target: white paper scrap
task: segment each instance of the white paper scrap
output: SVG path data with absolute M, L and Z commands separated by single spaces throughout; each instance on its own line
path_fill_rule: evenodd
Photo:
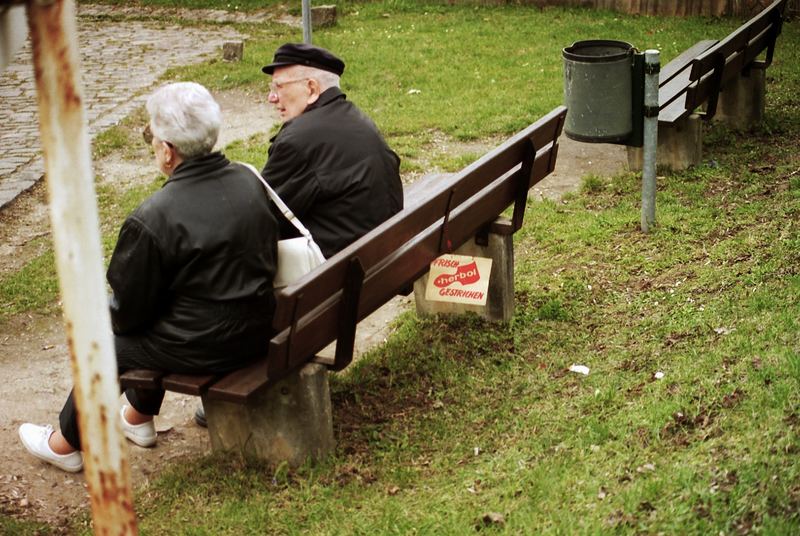
M 590 370 L 587 366 L 583 365 L 578 365 L 574 364 L 569 367 L 569 371 L 579 373 L 584 375 L 588 375 Z

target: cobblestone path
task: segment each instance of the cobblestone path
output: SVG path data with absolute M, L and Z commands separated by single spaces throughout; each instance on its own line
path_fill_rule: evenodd
M 78 18 L 78 29 L 85 102 L 91 138 L 115 124 L 143 102 L 156 81 L 169 68 L 198 62 L 215 53 L 221 57 L 222 43 L 243 38 L 234 28 L 218 25 L 200 28 L 125 20 L 118 22 Z M 0 72 L 0 208 L 37 182 L 44 175 L 39 140 L 38 119 L 30 40 L 4 71 Z

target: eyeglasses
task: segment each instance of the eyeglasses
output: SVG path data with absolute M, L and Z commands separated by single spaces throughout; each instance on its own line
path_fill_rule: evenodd
M 283 89 L 287 85 L 303 81 L 308 80 L 307 76 L 306 78 L 301 78 L 280 82 L 276 82 L 274 81 L 269 84 L 270 93 L 277 93 L 277 91 Z
M 143 130 L 142 133 L 143 138 L 146 144 L 151 145 L 154 138 L 154 135 L 150 127 L 149 122 Z M 161 140 L 162 142 L 167 144 L 171 148 L 175 147 L 172 143 L 165 140 Z

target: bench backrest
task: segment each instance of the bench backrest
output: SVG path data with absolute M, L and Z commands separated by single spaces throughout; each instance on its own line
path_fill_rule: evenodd
M 293 369 L 307 361 L 333 340 L 338 340 L 335 368 L 346 366 L 352 355 L 352 339 L 356 323 L 377 309 L 427 271 L 431 262 L 440 255 L 460 246 L 491 222 L 510 205 L 521 200 L 521 206 L 515 207 L 515 227 L 519 227 L 528 189 L 554 170 L 558 141 L 567 108 L 559 107 L 460 172 L 433 185 L 427 194 L 333 257 L 316 270 L 278 293 L 277 308 L 273 327 L 276 331 L 269 349 L 270 375 Z
M 776 0 L 721 41 L 704 40 L 697 43 L 669 62 L 659 74 L 659 122 L 672 123 L 690 114 L 702 104 L 707 103 L 706 118 L 713 118 L 720 89 L 727 83 L 753 66 L 766 67 L 771 63 L 776 40 L 781 31 L 786 0 Z M 766 59 L 761 62 L 756 61 L 757 57 L 766 50 Z
M 431 184 L 423 196 L 418 196 L 400 212 L 293 284 L 276 293 L 277 303 L 268 358 L 268 378 L 272 381 L 311 360 L 316 353 L 337 339 L 336 369 L 346 366 L 352 357 L 355 324 L 406 288 L 427 271 L 434 258 L 463 244 L 511 205 L 515 203 L 515 228 L 520 227 L 528 190 L 554 169 L 560 135 L 567 109 L 561 106 L 458 173 Z
M 768 67 L 772 61 L 776 40 L 781 32 L 786 0 L 775 0 L 773 3 L 733 32 L 697 57 L 693 62 L 691 78 L 694 83 L 687 92 L 687 108 L 693 109 L 708 101 L 706 114 L 713 117 L 719 92 L 726 84 L 753 66 Z M 766 58 L 761 62 L 756 62 L 757 57 L 766 50 Z

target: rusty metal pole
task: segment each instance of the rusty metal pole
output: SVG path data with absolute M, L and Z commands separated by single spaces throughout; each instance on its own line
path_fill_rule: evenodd
M 95 534 L 137 534 L 126 449 L 118 414 L 119 387 L 104 278 L 99 223 L 90 155 L 90 143 L 80 78 L 74 0 L 29 0 L 28 5 L 29 28 L 32 40 L 40 119 L 41 138 L 47 179 L 51 220 L 67 337 L 69 346 L 84 457 L 84 462 L 92 509 Z

